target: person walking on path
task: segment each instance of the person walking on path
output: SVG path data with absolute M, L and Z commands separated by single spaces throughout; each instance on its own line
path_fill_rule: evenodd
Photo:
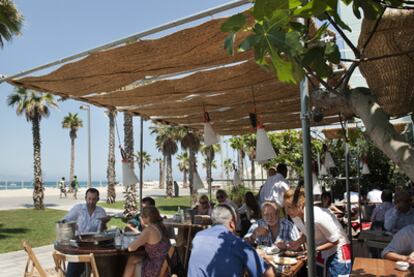
M 79 188 L 79 183 L 77 179 L 77 177 L 75 174 L 74 178 L 71 183 L 71 190 L 73 191 L 74 195 L 73 194 L 75 200 L 76 198 L 77 200 L 77 192 Z
M 64 178 L 63 176 L 59 182 L 60 198 L 62 198 L 62 193 L 65 197 L 66 199 L 67 195 L 65 180 L 65 176 Z

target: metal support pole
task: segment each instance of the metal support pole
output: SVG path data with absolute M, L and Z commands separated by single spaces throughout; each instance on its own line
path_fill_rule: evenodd
M 308 81 L 306 77 L 301 81 L 300 86 L 301 108 L 301 119 L 303 143 L 303 157 L 304 173 L 305 195 L 305 201 L 306 209 L 305 213 L 306 229 L 306 236 L 308 247 L 308 258 L 307 262 L 308 270 L 308 276 L 312 277 L 316 276 L 315 249 L 314 222 L 313 197 L 312 172 L 311 165 L 311 155 L 310 132 L 310 117 L 309 98 Z
M 143 181 L 143 124 L 144 120 L 142 116 L 140 118 L 140 157 L 140 187 L 139 191 L 140 193 L 139 197 L 140 209 L 141 211 L 142 203 L 142 199 Z
M 352 236 L 351 215 L 351 201 L 350 188 L 349 179 L 350 181 L 349 174 L 349 147 L 347 139 L 346 140 L 345 143 L 345 170 L 346 182 L 347 200 L 347 205 L 348 229 L 348 238 L 351 245 L 351 261 L 353 256 L 352 249 Z M 346 120 L 345 124 L 346 132 L 346 139 L 347 137 L 348 139 L 348 123 Z

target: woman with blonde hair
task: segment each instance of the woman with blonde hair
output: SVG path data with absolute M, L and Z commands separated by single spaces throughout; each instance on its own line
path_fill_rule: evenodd
M 128 246 L 128 251 L 132 252 L 137 250 L 140 246 L 144 246 L 147 255 L 143 260 L 139 257 L 135 256 L 129 256 L 127 264 L 123 276 L 126 277 L 130 277 L 135 276 L 135 271 L 137 264 L 142 262 L 142 266 L 141 277 L 150 277 L 159 276 L 161 268 L 170 247 L 169 234 L 162 221 L 162 218 L 157 208 L 152 206 L 147 206 L 142 209 L 141 218 L 141 224 L 146 226 L 145 227 L 139 237 Z
M 316 259 L 318 276 L 349 276 L 351 269 L 351 247 L 345 232 L 334 214 L 325 209 L 315 206 L 314 207 L 315 242 L 317 255 Z M 307 240 L 305 236 L 306 232 L 304 217 L 305 211 L 305 194 L 303 188 L 289 189 L 284 196 L 284 202 L 286 211 L 300 231 L 302 232 L 302 236 L 297 240 L 286 244 L 286 248 L 296 250 Z

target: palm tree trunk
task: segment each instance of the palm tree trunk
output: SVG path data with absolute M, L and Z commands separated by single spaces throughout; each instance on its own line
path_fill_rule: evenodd
M 238 173 L 241 179 L 245 178 L 244 177 L 244 170 L 243 166 L 244 168 L 243 157 L 243 150 L 239 149 L 238 152 Z
M 195 162 L 195 151 L 190 148 L 189 153 L 189 179 L 190 195 L 193 195 L 193 186 L 194 180 Z
M 173 195 L 173 187 L 172 170 L 172 156 L 170 155 L 166 155 L 167 161 L 167 172 L 166 177 L 167 181 L 166 188 L 166 193 L 167 197 L 172 197 Z
M 34 189 L 33 194 L 34 208 L 38 210 L 44 209 L 44 205 L 43 201 L 44 197 L 44 190 L 42 181 L 41 158 L 41 150 L 40 127 L 40 116 L 36 115 L 32 120 L 32 133 L 33 137 L 34 159 L 34 185 L 33 183 Z
M 163 156 L 162 160 L 160 162 L 160 170 L 159 187 L 160 189 L 164 189 L 165 188 L 164 183 L 165 179 L 164 177 L 165 173 L 164 175 L 165 170 L 164 172 L 165 166 L 165 156 Z
M 71 147 L 71 153 L 70 168 L 69 185 L 73 180 L 74 176 L 74 172 L 75 154 L 75 138 L 72 134 L 73 131 L 70 131 Z
M 187 169 L 184 168 L 183 173 L 183 187 L 187 187 L 188 186 L 187 177 Z
M 116 183 L 115 160 L 115 111 L 110 111 L 108 112 L 109 122 L 109 143 L 108 156 L 107 179 L 108 183 L 107 192 L 107 203 L 114 203 L 116 198 L 116 192 L 115 187 Z
M 126 112 L 124 112 L 124 140 L 125 152 L 129 161 L 132 161 L 133 157 L 134 149 L 133 125 L 133 116 Z M 131 163 L 132 168 L 134 168 L 134 163 Z

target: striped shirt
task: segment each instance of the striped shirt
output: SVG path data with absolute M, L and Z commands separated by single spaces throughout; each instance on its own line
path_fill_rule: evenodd
M 270 231 L 265 235 L 256 237 L 256 243 L 259 245 L 271 246 L 274 243 L 280 241 L 292 241 L 297 240 L 300 236 L 299 231 L 294 225 L 294 224 L 287 219 L 281 219 L 279 222 L 279 232 L 277 236 L 276 240 L 273 241 L 272 235 Z M 252 224 L 244 238 L 248 238 L 252 236 L 256 228 L 261 227 L 268 228 L 268 226 L 264 219 L 260 219 L 253 224 Z

